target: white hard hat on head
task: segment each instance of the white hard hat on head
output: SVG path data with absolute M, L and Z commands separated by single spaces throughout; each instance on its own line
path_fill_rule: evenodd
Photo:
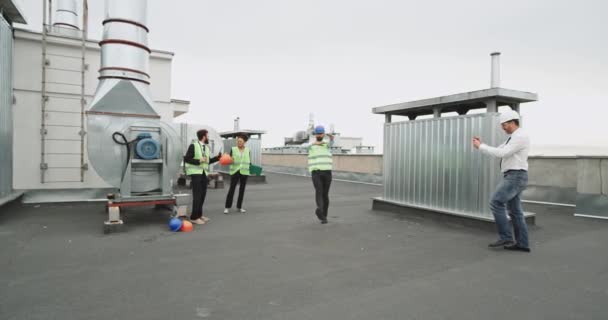
M 500 124 L 514 120 L 520 120 L 520 116 L 519 113 L 513 110 L 508 110 L 500 114 Z

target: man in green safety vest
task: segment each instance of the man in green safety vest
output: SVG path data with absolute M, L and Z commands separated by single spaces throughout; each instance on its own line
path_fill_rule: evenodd
M 308 166 L 311 173 L 313 185 L 315 189 L 315 198 L 317 207 L 315 213 L 322 224 L 327 224 L 327 220 L 329 203 L 329 192 L 332 179 L 333 160 L 331 150 L 333 146 L 333 135 L 329 134 L 328 135 L 330 139 L 329 143 L 323 141 L 325 134 L 325 130 L 323 126 L 317 126 L 314 130 L 316 141 L 308 147 Z
M 230 155 L 232 159 L 232 163 L 230 165 L 230 174 L 231 176 L 229 192 L 228 192 L 225 204 L 224 214 L 228 214 L 231 207 L 232 207 L 234 194 L 235 193 L 236 185 L 239 184 L 239 193 L 237 203 L 237 211 L 244 214 L 246 211 L 243 207 L 243 202 L 246 184 L 248 177 L 250 174 L 251 156 L 250 149 L 245 146 L 246 141 L 248 140 L 248 136 L 243 134 L 237 137 L 237 146 L 231 148 Z
M 191 219 L 192 223 L 201 225 L 206 223 L 209 219 L 203 216 L 203 206 L 207 192 L 208 180 L 207 175 L 209 171 L 209 165 L 218 161 L 221 154 L 220 152 L 217 157 L 210 158 L 210 153 L 208 131 L 203 129 L 196 132 L 198 140 L 193 140 L 184 157 L 184 162 L 186 175 L 190 176 L 191 180 L 193 202 L 192 206 Z

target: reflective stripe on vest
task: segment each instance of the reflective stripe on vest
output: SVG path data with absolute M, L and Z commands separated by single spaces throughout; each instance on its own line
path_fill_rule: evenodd
M 205 161 L 200 163 L 200 165 L 196 165 L 185 163 L 186 173 L 187 175 L 200 174 L 204 174 L 206 175 L 209 169 L 209 161 L 210 151 L 208 147 L 205 147 L 204 156 L 206 159 Z M 194 147 L 194 155 L 193 159 L 201 161 L 199 160 L 202 158 L 203 153 L 200 142 L 194 140 L 192 144 Z
M 250 153 L 249 149 L 245 147 L 243 151 L 243 155 L 241 158 L 240 150 L 236 147 L 232 147 L 232 154 L 233 162 L 230 166 L 230 174 L 233 175 L 238 171 L 243 175 L 250 175 Z M 242 164 L 242 169 L 241 167 Z
M 313 145 L 309 147 L 308 161 L 309 171 L 311 172 L 317 170 L 333 170 L 333 158 L 330 149 L 327 144 L 319 146 L 320 145 Z

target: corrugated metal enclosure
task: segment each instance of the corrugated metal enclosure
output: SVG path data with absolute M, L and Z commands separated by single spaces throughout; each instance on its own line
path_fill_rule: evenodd
M 238 116 L 234 121 L 234 126 L 233 130 L 220 133 L 220 134 L 223 139 L 223 148 L 225 153 L 229 153 L 232 147 L 237 146 L 237 138 L 242 135 L 249 137 L 245 145 L 245 146 L 250 149 L 251 155 L 251 162 L 253 165 L 260 166 L 262 165 L 262 136 L 267 131 L 259 130 L 240 129 L 240 119 Z M 229 166 L 220 166 L 220 170 L 224 172 L 230 172 Z
M 246 143 L 246 147 L 250 149 L 251 153 L 251 160 L 252 164 L 256 165 L 261 166 L 262 160 L 261 162 L 262 154 L 262 148 L 261 139 L 252 137 L 250 137 Z M 225 152 L 229 153 L 232 147 L 237 146 L 236 139 L 224 139 L 223 144 Z M 223 166 L 222 169 L 224 171 L 228 171 L 228 166 Z
M 487 89 L 396 104 L 374 108 L 372 113 L 385 115 L 384 134 L 384 154 L 383 165 L 384 187 L 383 196 L 374 199 L 373 205 L 374 209 L 389 209 L 414 208 L 491 222 L 493 218 L 489 206 L 489 200 L 501 178 L 500 160 L 483 154 L 474 148 L 472 143 L 473 137 L 480 137 L 484 143 L 493 146 L 498 146 L 506 140 L 506 135 L 501 128 L 498 111 L 500 107 L 507 107 L 519 111 L 521 103 L 537 101 L 538 97 L 535 93 L 500 88 L 499 69 L 499 52 L 491 53 L 492 61 L 491 88 Z M 392 116 L 404 116 L 410 120 L 400 122 L 392 122 Z M 466 114 L 472 109 L 485 109 L 486 113 Z M 433 116 L 423 120 L 422 116 Z M 451 113 L 457 116 L 445 116 Z M 525 217 L 533 217 L 532 213 Z
M 488 157 L 475 150 L 471 144 L 473 136 L 480 136 L 482 140 L 491 145 L 500 144 L 505 137 L 499 128 L 498 113 L 482 114 L 391 123 L 386 123 L 384 127 L 384 199 L 405 204 L 437 210 L 491 218 L 488 200 L 499 178 L 499 160 Z
M 13 99 L 12 95 L 13 77 L 12 55 L 13 51 L 13 42 L 12 29 L 9 23 L 0 14 L 0 147 L 3 151 L 0 151 L 0 199 L 12 195 L 13 163 L 12 159 L 13 155 L 13 118 L 12 111 Z

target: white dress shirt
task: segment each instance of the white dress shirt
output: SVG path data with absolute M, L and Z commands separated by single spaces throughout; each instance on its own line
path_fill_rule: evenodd
M 511 170 L 528 170 L 528 156 L 530 148 L 530 139 L 526 132 L 520 128 L 513 132 L 506 142 L 497 147 L 491 147 L 482 143 L 479 149 L 484 153 L 496 157 L 501 158 L 501 172 L 505 172 Z

